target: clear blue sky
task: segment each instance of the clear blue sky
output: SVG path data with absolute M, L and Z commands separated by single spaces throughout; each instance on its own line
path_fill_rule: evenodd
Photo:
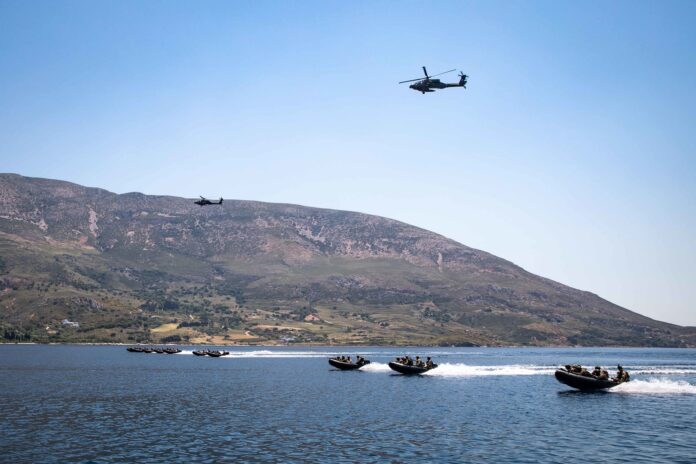
M 67 180 L 114 191 L 262 200 L 359 211 L 386 216 L 424 227 L 512 261 L 533 272 L 601 296 L 659 320 L 696 326 L 696 1 L 565 2 L 195 1 L 0 1 L 0 171 Z M 423 64 L 433 73 L 457 67 L 471 76 L 468 90 L 451 89 L 423 96 L 396 82 L 419 76 Z

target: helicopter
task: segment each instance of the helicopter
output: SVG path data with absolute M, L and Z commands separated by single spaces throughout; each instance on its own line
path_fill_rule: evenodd
M 425 66 L 422 67 L 426 79 L 421 78 L 413 79 L 399 82 L 399 84 L 410 82 L 418 81 L 408 87 L 424 94 L 427 92 L 434 92 L 434 89 L 442 89 L 450 87 L 461 87 L 466 88 L 468 76 L 460 72 L 459 75 L 460 78 L 459 83 L 443 83 L 438 79 L 431 79 L 433 77 L 455 71 L 457 70 L 454 69 L 437 74 L 433 76 L 429 76 Z
M 202 196 L 199 197 L 202 199 L 194 201 L 194 203 L 200 206 L 213 205 L 222 205 L 223 201 L 223 200 L 222 196 L 217 202 L 213 201 L 207 199 Z

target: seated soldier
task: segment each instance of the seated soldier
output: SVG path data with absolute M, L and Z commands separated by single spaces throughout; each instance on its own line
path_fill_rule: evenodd
M 617 368 L 617 372 L 616 377 L 612 380 L 619 382 L 624 382 L 629 380 L 629 375 L 627 371 L 623 370 L 622 366 L 618 364 Z
M 599 376 L 597 377 L 601 380 L 609 380 L 609 375 L 607 370 L 602 368 Z
M 595 377 L 599 377 L 601 374 L 601 367 L 599 366 L 595 366 L 594 370 L 592 372 L 592 376 Z
M 433 362 L 430 356 L 428 356 L 426 362 L 426 367 L 429 369 L 433 367 Z
M 580 370 L 579 375 L 586 377 L 592 377 L 592 374 L 584 368 L 581 367 Z

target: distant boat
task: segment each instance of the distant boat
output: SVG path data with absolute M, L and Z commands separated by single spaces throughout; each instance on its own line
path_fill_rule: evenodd
M 193 355 L 198 356 L 205 356 L 209 353 L 208 352 L 207 350 L 194 350 L 192 353 Z
M 221 351 L 215 350 L 213 351 L 209 351 L 208 350 L 207 355 L 213 357 L 218 357 L 230 355 L 228 351 Z

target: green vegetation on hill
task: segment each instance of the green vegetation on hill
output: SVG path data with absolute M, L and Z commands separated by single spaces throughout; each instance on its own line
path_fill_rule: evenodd
M 227 201 L 221 206 L 201 208 L 186 199 L 136 194 L 119 195 L 58 181 L 0 174 L 0 341 L 77 342 L 398 344 L 491 345 L 588 345 L 693 346 L 696 342 L 695 330 L 651 320 L 592 295 L 528 273 L 512 263 L 424 230 L 392 220 L 357 213 L 243 201 Z

